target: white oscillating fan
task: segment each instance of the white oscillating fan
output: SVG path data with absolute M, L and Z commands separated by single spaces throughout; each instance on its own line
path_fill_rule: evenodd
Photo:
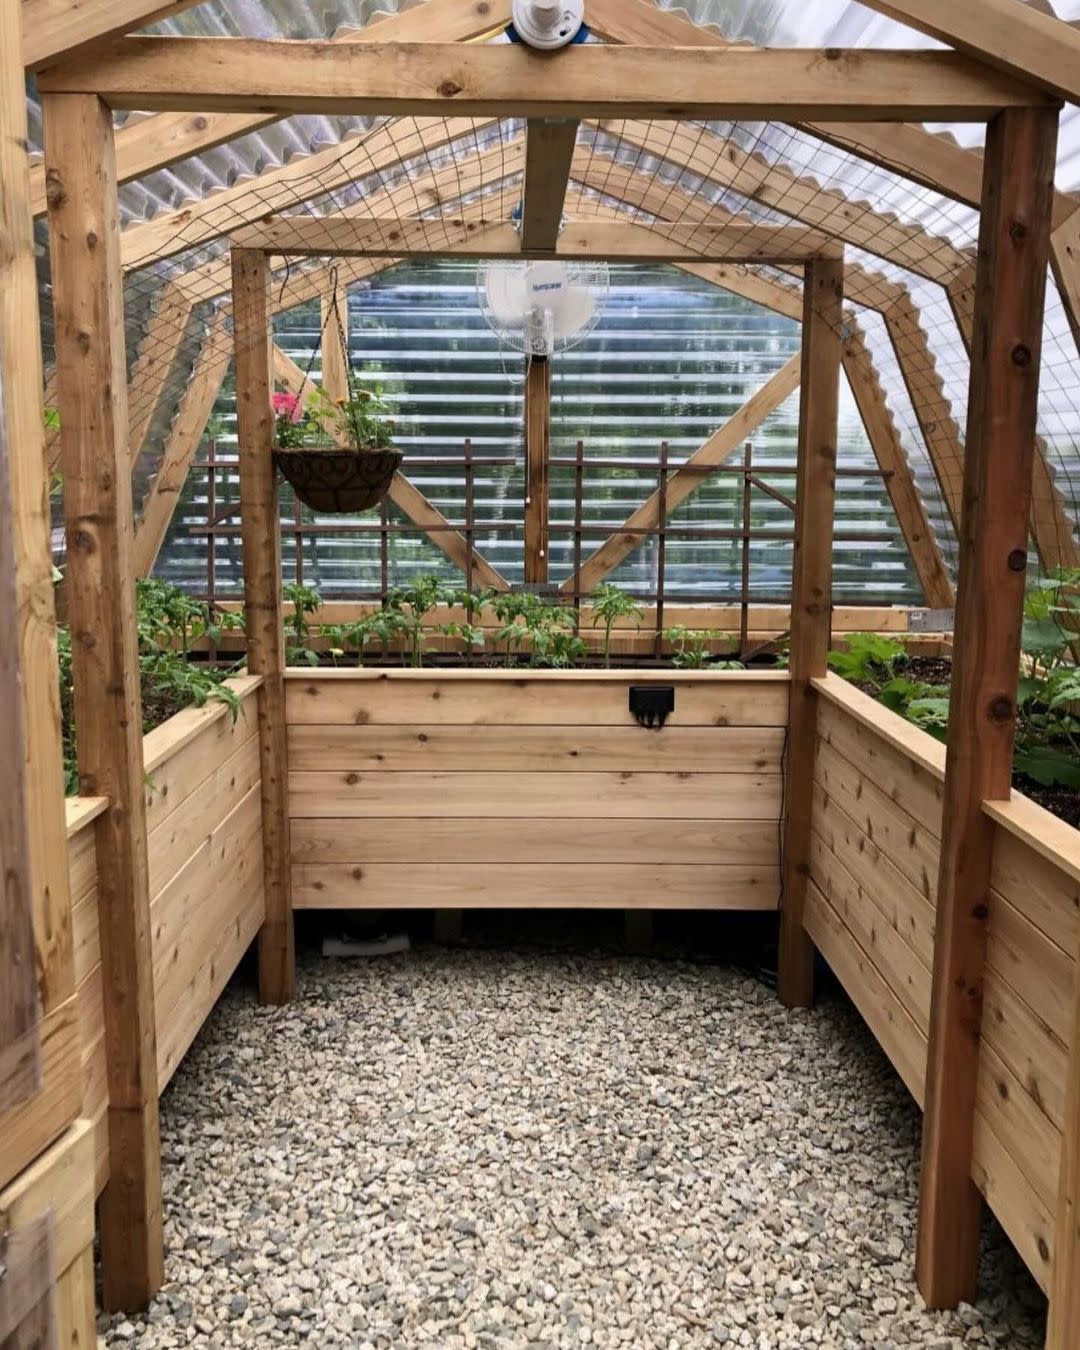
M 576 345 L 594 328 L 603 312 L 609 289 L 609 275 L 607 263 L 543 261 L 496 261 L 485 264 L 478 273 L 478 291 L 481 308 L 487 321 L 505 346 L 529 356 L 546 358 Z

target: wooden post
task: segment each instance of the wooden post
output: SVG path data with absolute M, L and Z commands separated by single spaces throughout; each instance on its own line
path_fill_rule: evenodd
M 339 284 L 321 298 L 322 337 L 321 342 L 321 354 L 322 388 L 331 399 L 348 397 L 348 375 L 347 354 L 349 338 L 348 297 L 346 286 Z
M 135 618 L 125 352 L 112 113 L 95 95 L 62 95 L 43 99 L 56 350 L 67 541 L 66 580 L 69 602 L 80 787 L 85 794 L 109 797 L 110 805 L 97 830 L 98 898 L 108 1076 L 110 1174 L 99 1204 L 105 1305 L 132 1310 L 144 1306 L 162 1284 L 163 1258 L 155 1019 L 144 791 L 141 696 Z
M 14 573 L 14 615 L 5 621 L 7 659 L 16 663 L 17 684 L 4 692 L 2 716 L 10 715 L 9 737 L 21 722 L 22 746 L 16 761 L 14 746 L 4 755 L 5 781 L 0 801 L 10 814 L 5 828 L 15 827 L 19 778 L 26 780 L 22 808 L 25 844 L 15 848 L 24 865 L 22 894 L 16 898 L 17 873 L 4 847 L 9 903 L 30 906 L 34 944 L 30 968 L 31 1010 L 41 1013 L 41 1032 L 55 1044 L 61 1068 L 46 1071 L 31 1099 L 9 1112 L 0 1104 L 0 1189 L 77 1115 L 82 1094 L 77 1072 L 78 1034 L 62 782 L 55 621 L 41 401 L 42 379 L 35 256 L 31 219 L 25 92 L 18 55 L 22 44 L 20 6 L 0 6 L 0 420 L 11 512 L 0 517 L 0 528 Z M 8 940 L 8 960 L 19 950 L 19 933 L 6 917 L 0 921 L 0 947 Z M 18 982 L 5 968 L 0 975 L 6 987 L 0 999 L 11 997 Z
M 971 1173 L 993 827 L 981 803 L 1010 796 L 1022 615 L 1028 552 L 1028 527 L 1058 114 L 1054 109 L 1015 109 L 1000 113 L 989 123 L 985 157 L 959 555 L 959 566 L 928 1053 L 917 1262 L 917 1281 L 928 1306 L 941 1309 L 973 1297 L 976 1288 L 981 1204 Z
M 840 370 L 842 347 L 844 262 L 832 259 L 813 259 L 805 268 L 801 363 L 801 388 L 791 613 L 790 663 L 791 681 L 786 776 L 787 811 L 783 829 L 782 898 L 778 989 L 788 1007 L 807 1007 L 812 1003 L 814 949 L 803 923 L 811 837 L 811 815 L 816 744 L 816 699 L 810 680 L 825 675 L 831 637 L 832 561 Z
M 259 730 L 262 797 L 266 915 L 259 939 L 259 988 L 262 1001 L 280 1004 L 291 1000 L 295 990 L 295 964 L 288 831 L 281 548 L 277 480 L 271 456 L 272 436 L 271 320 L 269 306 L 269 269 L 264 253 L 234 248 L 232 262 L 241 521 L 243 548 L 248 671 L 264 678 L 259 694 Z
M 548 482 L 550 451 L 550 405 L 551 369 L 549 359 L 533 357 L 529 362 L 526 378 L 525 393 L 526 500 L 525 509 L 525 583 L 546 583 L 548 579 Z

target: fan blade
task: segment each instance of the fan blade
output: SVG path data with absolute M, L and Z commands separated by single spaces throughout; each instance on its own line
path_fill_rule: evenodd
M 522 266 L 507 267 L 489 267 L 485 277 L 484 287 L 486 299 L 493 316 L 503 325 L 520 329 L 528 306 L 526 287 L 526 271 Z
M 556 338 L 565 339 L 569 338 L 588 326 L 594 316 L 596 305 L 595 298 L 588 289 L 569 285 L 556 299 L 551 307 L 553 312 Z

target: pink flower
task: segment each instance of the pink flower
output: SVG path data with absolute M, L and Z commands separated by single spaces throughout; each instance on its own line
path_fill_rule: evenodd
M 275 415 L 279 417 L 287 416 L 292 423 L 296 424 L 302 420 L 303 412 L 300 400 L 295 394 L 275 392 L 272 396 L 272 404 Z

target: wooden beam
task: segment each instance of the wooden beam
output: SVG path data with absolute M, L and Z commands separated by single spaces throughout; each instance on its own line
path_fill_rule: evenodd
M 97 867 L 109 1106 L 110 1172 L 99 1206 L 105 1304 L 108 1308 L 141 1309 L 162 1285 L 163 1259 L 155 1019 L 146 836 L 140 681 L 133 595 L 132 528 L 123 314 L 111 113 L 92 95 L 43 98 L 46 159 L 51 186 L 49 220 L 67 542 L 66 582 L 69 601 L 80 790 L 110 799 L 97 827 Z
M 291 215 L 244 227 L 232 234 L 233 246 L 289 256 L 472 256 L 515 259 L 529 256 L 514 225 L 494 219 L 473 219 L 458 215 L 417 220 L 383 219 L 350 214 L 321 216 Z M 661 229 L 646 229 L 634 223 L 585 219 L 567 221 L 553 256 L 567 260 L 605 258 L 627 261 L 678 261 L 689 257 L 732 262 L 803 262 L 809 257 L 834 254 L 837 248 L 826 236 L 800 226 L 776 226 L 738 221 L 722 225 L 672 223 Z
M 526 583 L 546 583 L 548 579 L 549 555 L 549 532 L 548 528 L 549 492 L 551 367 L 549 360 L 533 358 L 529 361 L 525 381 L 524 434 L 525 438 L 526 488 L 524 520 L 524 578 Z
M 1080 566 L 1080 551 L 1077 547 L 1069 511 L 1049 465 L 1047 444 L 1041 436 L 1035 436 L 1030 522 L 1031 533 L 1041 565 L 1045 571 L 1071 570 Z M 957 278 L 946 292 L 970 361 L 974 332 L 974 317 L 975 279 L 973 275 Z
M 975 1296 L 982 1205 L 971 1175 L 993 829 L 982 803 L 1010 797 L 1034 445 L 1057 124 L 1052 110 L 1009 110 L 990 122 L 987 140 L 964 480 L 964 493 L 937 903 L 916 1270 L 922 1296 L 931 1308 L 952 1307 Z
M 187 477 L 188 471 L 201 440 L 228 367 L 233 345 L 223 320 L 218 320 L 208 333 L 187 384 L 177 415 L 165 444 L 162 459 L 143 507 L 142 515 L 135 532 L 134 547 L 134 572 L 137 577 L 150 576 Z
M 833 259 L 808 264 L 804 288 L 799 435 L 790 649 L 791 691 L 786 766 L 786 815 L 783 824 L 782 887 L 779 967 L 779 995 L 788 1007 L 808 1007 L 813 1001 L 814 947 L 803 923 L 811 844 L 811 813 L 816 747 L 816 698 L 811 681 L 825 675 L 831 638 L 832 567 L 840 371 L 842 349 L 843 265 Z
M 394 475 L 388 496 L 420 530 L 427 532 L 430 539 L 464 574 L 468 564 L 468 544 L 461 532 L 446 529 L 448 521 L 411 481 L 399 472 Z M 314 387 L 297 365 L 280 347 L 274 346 L 272 354 L 274 379 L 291 392 L 303 397 Z M 509 589 L 508 583 L 474 547 L 472 551 L 472 574 L 476 585 L 501 590 Z
M 1061 1155 L 1053 1248 L 1053 1262 L 1045 1350 L 1073 1350 L 1080 1342 L 1080 984 L 1074 980 L 1073 986 L 1064 1117 L 1065 1126 L 1061 1139 Z M 1080 950 L 1073 950 L 1072 957 L 1080 963 Z
M 82 4 L 75 0 L 21 0 L 23 39 L 22 45 L 23 65 L 31 71 L 58 60 L 83 58 L 103 39 L 118 37 L 180 12 L 196 4 L 199 0 L 171 0 L 164 4 L 159 0 L 98 0 L 93 4 Z
M 850 323 L 842 354 L 844 369 L 878 465 L 885 475 L 884 483 L 901 529 L 927 606 L 934 608 L 951 608 L 955 600 L 954 588 L 913 476 L 862 330 Z
M 705 465 L 721 464 L 798 386 L 800 375 L 800 357 L 794 356 L 769 379 L 727 422 L 681 465 L 673 471 L 666 484 L 666 509 L 670 513 L 707 480 L 695 471 Z M 577 577 L 571 576 L 560 585 L 562 592 L 588 594 L 620 563 L 648 537 L 636 531 L 655 528 L 659 521 L 660 493 L 658 488 L 625 521 L 621 531 L 635 530 L 629 534 L 617 530 L 605 540 L 583 564 Z
M 1080 35 L 1070 24 L 1032 5 L 1010 0 L 952 0 L 945 6 L 930 0 L 864 0 L 868 7 L 1018 79 L 1024 80 L 1067 101 L 1080 104 Z
M 21 1106 L 14 1079 L 0 1104 L 0 1189 L 4 1186 L 79 1113 L 81 1087 L 70 1068 L 79 1062 L 67 859 L 48 488 L 43 456 L 42 373 L 35 249 L 29 207 L 26 100 L 19 58 L 21 38 L 18 5 L 0 6 L 0 443 L 0 468 L 7 489 L 0 515 L 3 558 L 4 633 L 3 758 L 7 779 L 0 801 L 5 901 L 0 901 L 0 943 L 6 955 L 0 1004 L 15 997 L 36 1025 L 40 1015 L 56 1033 L 60 1067 L 48 1067 L 39 1079 L 34 1054 L 19 1059 L 24 1071 L 29 1067 L 33 1092 Z M 28 989 L 9 963 L 24 960 Z
M 279 120 L 275 115 L 255 112 L 233 114 L 208 112 L 202 109 L 191 112 L 165 112 L 154 116 L 133 119 L 115 134 L 118 182 L 130 181 L 244 135 L 263 129 Z M 429 0 L 397 14 L 376 14 L 363 28 L 345 30 L 330 41 L 339 44 L 399 41 L 468 41 L 484 36 L 510 22 L 510 0 Z M 43 166 L 35 166 L 31 178 L 31 200 L 35 216 L 46 210 L 46 189 Z
M 526 137 L 526 159 L 522 219 L 522 249 L 528 251 L 553 252 L 557 245 L 571 163 L 573 159 L 579 124 L 575 119 L 542 118 L 528 120 Z
M 673 48 L 657 49 L 585 44 L 569 47 L 554 56 L 519 45 L 396 43 L 345 46 L 328 42 L 245 39 L 125 37 L 96 50 L 93 60 L 51 66 L 38 77 L 43 91 L 95 93 L 115 108 L 362 115 L 637 117 L 677 120 L 982 120 L 998 108 L 1056 103 L 1033 88 L 954 52 L 929 51 Z
M 295 994 L 295 956 L 290 874 L 281 553 L 277 473 L 270 455 L 273 441 L 269 268 L 263 254 L 233 249 L 234 348 L 247 662 L 249 673 L 260 676 L 258 729 L 261 777 L 263 864 L 266 911 L 259 937 L 259 994 L 263 1003 L 286 1004 Z

